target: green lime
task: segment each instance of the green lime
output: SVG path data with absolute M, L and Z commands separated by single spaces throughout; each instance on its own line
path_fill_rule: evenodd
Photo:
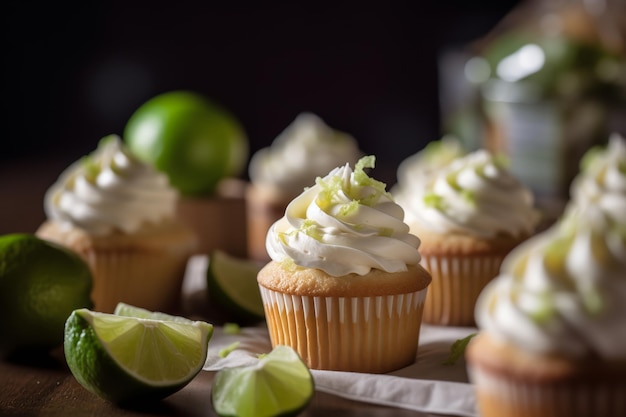
M 199 196 L 212 194 L 218 182 L 225 177 L 240 175 L 245 168 L 249 154 L 249 145 L 246 133 L 241 123 L 228 111 L 220 105 L 197 93 L 189 91 L 172 91 L 155 96 L 141 105 L 130 117 L 124 129 L 124 139 L 130 150 L 145 162 L 149 163 L 168 175 L 172 185 L 184 195 Z
M 30 234 L 7 234 L 0 237 L 0 356 L 5 357 L 22 350 L 35 351 L 39 350 L 44 351 L 59 346 L 63 343 L 64 324 L 71 312 L 75 309 L 84 307 L 91 308 L 93 304 L 90 297 L 92 286 L 92 276 L 88 265 L 75 253 L 63 247 Z
M 189 383 L 201 370 L 205 363 L 208 350 L 208 343 L 213 333 L 213 325 L 202 321 L 180 320 L 161 320 L 125 316 L 91 311 L 87 309 L 79 309 L 72 312 L 66 322 L 64 347 L 66 360 L 72 373 L 80 384 L 90 391 L 114 403 L 125 404 L 147 400 L 158 400 L 177 392 Z
M 295 416 L 307 407 L 314 395 L 314 382 L 311 372 L 296 352 L 290 347 L 283 345 L 278 345 L 268 354 L 262 357 L 253 365 L 228 368 L 224 368 L 216 373 L 212 388 L 212 403 L 215 411 L 219 416 L 258 417 L 285 416 Z
M 257 275 L 261 268 L 259 264 L 251 260 L 233 256 L 220 250 L 215 250 L 209 254 L 209 259 L 207 271 L 207 285 L 210 301 L 217 303 L 234 314 L 236 319 L 247 321 L 260 320 L 264 318 L 264 309 L 257 280 Z

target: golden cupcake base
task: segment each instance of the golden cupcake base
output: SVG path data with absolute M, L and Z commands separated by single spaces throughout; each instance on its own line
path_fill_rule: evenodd
M 364 297 L 342 297 L 300 296 L 284 294 L 260 286 L 272 345 L 288 345 L 295 349 L 310 368 L 316 369 L 376 373 L 386 373 L 412 364 L 416 358 L 423 307 L 427 289 L 407 294 Z

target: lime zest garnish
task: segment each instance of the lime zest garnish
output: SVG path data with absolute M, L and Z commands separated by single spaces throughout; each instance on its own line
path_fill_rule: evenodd
M 318 241 L 322 241 L 323 235 L 319 228 L 318 224 L 314 221 L 309 219 L 305 219 L 299 229 L 303 233 L 308 236 Z
M 361 204 L 368 206 L 372 205 L 379 200 L 382 194 L 391 200 L 393 199 L 390 193 L 386 191 L 386 184 L 368 176 L 364 169 L 367 168 L 374 168 L 376 159 L 372 154 L 368 156 L 365 156 L 359 159 L 356 164 L 353 176 L 356 183 L 361 186 L 374 188 L 376 192 L 361 200 Z
M 548 293 L 544 293 L 540 296 L 541 300 L 540 303 L 540 307 L 533 311 L 529 312 L 530 318 L 535 322 L 539 324 L 545 323 L 549 321 L 555 313 L 555 309 L 550 297 Z
M 339 215 L 344 217 L 348 217 L 349 216 L 358 210 L 360 203 L 358 200 L 352 200 L 351 202 L 342 206 L 339 211 Z
M 597 145 L 592 147 L 585 153 L 581 159 L 579 166 L 580 166 L 580 171 L 585 172 L 591 169 L 595 162 L 599 158 L 603 155 L 606 150 L 606 146 L 602 145 Z
M 224 323 L 223 328 L 223 330 L 224 334 L 231 335 L 235 335 L 240 333 L 241 331 L 239 324 L 235 323 Z
M 240 341 L 235 341 L 229 345 L 219 350 L 218 355 L 222 358 L 223 358 L 227 357 L 230 353 L 238 348 L 240 344 Z
M 454 365 L 464 354 L 465 350 L 467 346 L 471 340 L 477 333 L 472 333 L 464 338 L 456 340 L 450 347 L 450 352 L 448 358 L 441 364 L 449 366 Z
M 603 299 L 599 292 L 595 289 L 590 288 L 585 292 L 583 294 L 583 304 L 587 313 L 591 315 L 597 315 L 603 311 L 605 306 L 604 305 Z
M 382 236 L 389 237 L 393 235 L 394 231 L 394 229 L 390 228 L 380 228 L 379 231 L 379 235 Z
M 503 153 L 498 153 L 494 155 L 493 156 L 493 162 L 495 166 L 501 169 L 507 169 L 509 168 L 511 164 L 510 157 L 507 155 Z
M 423 199 L 424 203 L 427 207 L 431 207 L 436 209 L 440 211 L 444 211 L 446 207 L 444 199 L 440 196 L 436 194 L 433 192 L 424 195 Z
M 89 182 L 94 183 L 101 170 L 101 168 L 99 165 L 91 155 L 87 155 L 80 158 L 80 163 L 85 174 L 85 177 Z
M 469 204 L 473 206 L 477 205 L 476 204 L 476 195 L 473 191 L 466 189 L 461 191 L 461 196 L 465 202 L 466 201 Z
M 455 190 L 460 192 L 462 189 L 460 185 L 458 184 L 457 179 L 456 173 L 451 173 L 446 176 L 446 180 L 449 185 Z

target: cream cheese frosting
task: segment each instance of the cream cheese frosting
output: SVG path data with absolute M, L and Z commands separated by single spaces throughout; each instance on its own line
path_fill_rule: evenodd
M 311 113 L 305 112 L 298 115 L 294 121 L 274 140 L 271 146 L 258 150 L 252 157 L 249 164 L 249 176 L 252 183 L 260 186 L 271 187 L 280 190 L 289 196 L 295 196 L 302 192 L 317 176 L 325 175 L 332 169 L 347 162 L 352 163 L 356 162 L 363 154 L 360 150 L 357 142 L 351 135 L 331 128 L 321 118 Z
M 178 194 L 170 185 L 166 175 L 137 159 L 126 149 L 118 136 L 111 135 L 101 140 L 97 149 L 89 155 L 77 161 L 64 170 L 55 183 L 49 188 L 44 198 L 44 208 L 48 219 L 58 221 L 62 226 L 80 228 L 93 235 L 104 235 L 117 231 L 132 233 L 137 231 L 146 224 L 160 222 L 164 220 L 174 218 Z
M 597 206 L 622 224 L 626 224 L 626 140 L 619 133 L 613 133 L 609 138 L 608 145 L 593 148 L 584 155 L 581 166 L 581 173 L 571 182 L 570 191 L 572 201 L 568 208 L 570 210 L 576 210 L 589 205 Z
M 594 153 L 592 163 L 581 171 L 572 184 L 573 197 L 558 224 L 520 245 L 506 259 L 499 276 L 482 291 L 476 306 L 476 320 L 480 328 L 497 337 L 531 352 L 563 354 L 574 357 L 596 356 L 609 360 L 626 360 L 626 186 L 626 157 L 623 140 L 614 136 L 606 149 Z
M 466 153 L 460 142 L 454 136 L 444 136 L 440 140 L 430 142 L 420 151 L 404 159 L 399 165 L 397 171 L 397 183 L 391 191 L 396 199 L 401 194 L 413 194 L 413 189 L 427 182 L 427 178 L 434 172 L 466 154 Z
M 412 197 L 398 199 L 406 212 L 407 223 L 442 233 L 462 233 L 488 238 L 503 234 L 516 237 L 533 232 L 539 220 L 539 213 L 534 207 L 534 199 L 531 191 L 520 182 L 508 171 L 503 163 L 488 151 L 481 149 L 458 158 L 432 173 L 423 186 L 415 187 Z
M 368 176 L 363 169 L 374 167 L 375 157 L 362 157 L 353 170 L 348 164 L 334 168 L 324 178 L 318 177 L 314 186 L 308 188 L 289 204 L 283 217 L 272 226 L 267 234 L 266 247 L 271 259 L 278 262 L 287 261 L 303 267 L 320 269 L 333 276 L 341 276 L 353 273 L 364 275 L 374 268 L 390 272 L 407 271 L 407 265 L 417 265 L 421 261 L 418 249 L 420 242 L 418 237 L 409 233 L 409 227 L 403 220 L 404 214 L 403 209 L 393 201 L 384 184 Z

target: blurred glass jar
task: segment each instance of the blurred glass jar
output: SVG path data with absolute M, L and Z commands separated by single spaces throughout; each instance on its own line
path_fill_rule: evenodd
M 466 76 L 481 81 L 479 85 L 481 114 L 484 119 L 482 146 L 496 152 L 501 152 L 509 156 L 512 172 L 534 191 L 539 204 L 558 213 L 569 196 L 569 186 L 579 167 L 580 157 L 593 145 L 605 143 L 612 131 L 626 132 L 626 0 L 535 0 L 522 3 L 502 20 L 492 31 L 475 45 L 477 53 L 466 65 Z

